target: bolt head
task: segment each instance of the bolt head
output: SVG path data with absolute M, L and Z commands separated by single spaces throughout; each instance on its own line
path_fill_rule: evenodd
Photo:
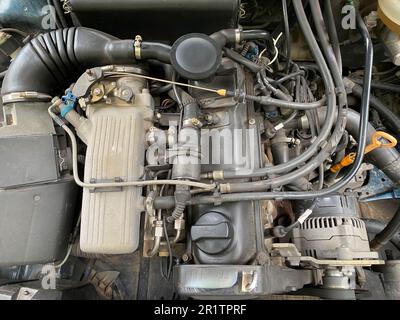
M 182 260 L 183 262 L 187 262 L 191 260 L 191 255 L 188 253 L 186 253 L 182 255 Z

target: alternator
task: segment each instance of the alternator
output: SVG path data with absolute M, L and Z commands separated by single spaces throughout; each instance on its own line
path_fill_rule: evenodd
M 318 259 L 343 259 L 347 260 L 367 258 L 376 258 L 376 253 L 370 251 L 369 242 L 365 224 L 361 219 L 357 217 L 359 212 L 358 205 L 355 199 L 351 197 L 341 196 L 335 196 L 321 199 L 313 212 L 314 216 L 309 218 L 299 227 L 293 230 L 293 241 L 300 252 L 306 256 L 311 256 Z

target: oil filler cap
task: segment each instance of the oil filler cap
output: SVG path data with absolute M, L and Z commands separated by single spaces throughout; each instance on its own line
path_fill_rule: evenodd
M 222 60 L 222 52 L 215 41 L 207 35 L 199 33 L 192 33 L 180 37 L 173 45 L 171 51 L 171 61 L 172 65 L 179 75 L 189 80 L 205 80 L 212 77 L 216 72 Z
M 196 223 L 192 226 L 191 231 L 191 239 L 199 249 L 207 254 L 217 254 L 227 249 L 230 244 L 232 240 L 232 236 L 231 225 L 228 219 L 223 215 L 219 213 L 214 211 L 210 211 L 210 212 L 203 214 Z

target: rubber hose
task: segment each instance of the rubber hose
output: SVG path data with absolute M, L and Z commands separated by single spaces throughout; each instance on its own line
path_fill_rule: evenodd
M 372 83 L 371 87 L 375 89 L 381 89 L 379 90 L 389 91 L 397 93 L 400 93 L 400 85 L 397 85 L 389 83 L 377 81 L 372 81 Z M 358 83 L 356 84 L 362 85 L 362 79 L 350 78 L 354 83 Z
M 58 17 L 62 27 L 64 28 L 68 28 L 68 24 L 65 15 L 64 10 L 61 4 L 60 0 L 53 0 L 52 2 Z
M 400 153 L 394 148 L 377 148 L 369 153 L 366 157 L 369 162 L 373 164 L 385 173 L 395 184 L 400 185 Z M 357 140 L 359 140 L 359 130 L 360 114 L 353 110 L 349 109 L 347 115 L 347 119 L 346 130 Z M 370 143 L 372 137 L 376 130 L 371 124 L 368 124 L 367 129 L 366 138 L 368 143 Z
M 376 97 L 372 95 L 371 96 L 370 103 L 372 108 L 374 108 L 378 113 L 381 117 L 383 121 L 386 121 L 390 129 L 397 134 L 400 134 L 400 119 L 397 114 L 396 114 L 392 111 L 381 101 Z M 359 85 L 354 83 L 354 85 L 352 89 L 353 94 L 359 98 L 361 97 L 363 91 L 363 87 Z
M 363 219 L 363 222 L 364 220 L 366 226 L 367 232 L 375 235 L 380 233 L 385 228 L 387 224 L 381 221 L 373 219 Z M 398 231 L 389 242 L 392 242 L 400 251 L 400 233 L 398 229 Z
M 273 42 L 270 33 L 264 30 L 244 30 L 246 31 L 235 29 L 224 29 L 210 35 L 211 38 L 217 42 L 221 49 L 225 47 L 226 45 L 230 45 L 235 43 L 239 41 L 245 41 L 261 39 L 266 40 L 269 45 L 273 47 Z
M 168 222 L 171 223 L 175 221 L 176 220 L 180 219 L 183 215 L 186 205 L 186 203 L 182 202 L 176 202 L 175 204 L 175 208 L 172 213 L 167 219 Z
M 53 95 L 57 89 L 63 89 L 86 69 L 98 66 L 114 64 L 132 64 L 136 62 L 133 40 L 121 40 L 105 33 L 92 29 L 79 27 L 73 28 L 61 29 L 38 35 L 23 47 L 10 66 L 3 82 L 2 95 L 18 92 L 30 91 L 45 94 Z M 169 63 L 169 47 L 162 44 L 152 43 L 143 43 L 140 56 L 144 59 L 156 59 Z
M 224 54 L 232 60 L 241 64 L 250 70 L 251 72 L 256 73 L 260 72 L 263 68 L 263 67 L 247 59 L 240 54 L 233 50 L 232 49 L 224 48 Z
M 382 231 L 377 234 L 374 239 L 370 241 L 370 246 L 372 250 L 377 251 L 390 241 L 398 232 L 400 228 L 400 209 L 398 209 L 398 210 L 393 217 Z
M 286 37 L 285 46 L 285 52 L 286 58 L 285 73 L 288 74 L 289 72 L 290 67 L 291 47 L 291 42 L 289 21 L 287 0 L 282 0 L 282 10 L 284 23 L 285 39 Z
M 338 92 L 338 97 L 339 105 L 343 106 L 347 105 L 347 97 L 345 88 L 342 77 L 342 74 L 333 48 L 329 41 L 328 32 L 324 22 L 324 18 L 322 14 L 321 8 L 318 0 L 310 0 L 310 5 L 315 26 L 319 37 L 320 43 L 329 66 Z
M 335 54 L 337 63 L 340 71 L 342 74 L 342 61 L 340 45 L 334 17 L 331 4 L 332 6 L 331 0 L 325 0 L 324 2 L 327 21 L 328 31 L 329 37 L 331 41 Z

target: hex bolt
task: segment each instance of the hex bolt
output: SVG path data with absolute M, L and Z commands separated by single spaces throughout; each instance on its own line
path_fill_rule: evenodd
M 191 260 L 192 258 L 190 253 L 184 253 L 182 256 L 182 261 L 186 263 L 187 262 Z
M 95 88 L 93 92 L 94 95 L 100 95 L 101 93 L 101 92 L 100 88 Z
M 198 119 L 194 118 L 192 120 L 191 118 L 192 125 L 197 126 L 201 125 L 200 124 L 200 121 Z

